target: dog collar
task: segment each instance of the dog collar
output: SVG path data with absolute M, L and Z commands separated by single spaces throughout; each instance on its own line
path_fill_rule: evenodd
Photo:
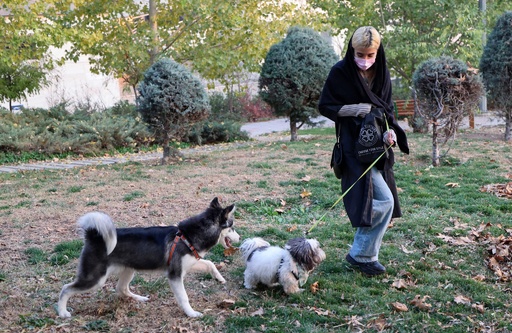
M 167 264 L 169 266 L 173 255 L 177 245 L 180 240 L 184 242 L 185 244 L 194 255 L 197 260 L 203 259 L 202 258 L 194 247 L 185 237 L 181 232 L 179 229 L 175 236 L 173 243 L 170 249 Z

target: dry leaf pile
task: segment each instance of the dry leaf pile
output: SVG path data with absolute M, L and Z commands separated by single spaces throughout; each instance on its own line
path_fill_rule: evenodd
M 495 195 L 498 197 L 503 197 L 508 199 L 512 199 L 512 182 L 507 182 L 509 183 L 501 184 L 491 184 L 482 186 L 480 189 L 481 192 L 487 192 Z
M 500 228 L 504 230 L 504 234 L 497 236 L 493 236 L 490 234 L 483 231 L 492 225 L 489 224 L 482 224 L 477 228 L 470 228 L 469 236 L 454 237 L 440 233 L 437 237 L 455 246 L 481 245 L 486 246 L 489 256 L 486 260 L 487 266 L 493 271 L 500 281 L 505 282 L 512 280 L 512 229 L 508 229 L 498 226 Z M 458 224 L 455 220 L 455 228 L 461 228 L 465 225 Z

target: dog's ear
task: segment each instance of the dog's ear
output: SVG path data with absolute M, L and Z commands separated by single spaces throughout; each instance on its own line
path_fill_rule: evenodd
M 210 208 L 222 208 L 219 202 L 218 197 L 216 197 L 211 201 L 210 206 Z
M 233 204 L 229 206 L 225 208 L 224 208 L 222 216 L 223 218 L 222 227 L 231 227 L 233 224 L 235 208 L 235 205 Z

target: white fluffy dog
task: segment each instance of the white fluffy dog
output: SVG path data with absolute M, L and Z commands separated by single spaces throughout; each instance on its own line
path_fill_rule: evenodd
M 260 283 L 272 287 L 276 286 L 280 284 L 283 288 L 286 294 L 290 294 L 304 291 L 300 288 L 306 283 L 310 273 L 326 258 L 325 252 L 320 248 L 319 242 L 315 239 L 295 238 L 288 241 L 284 249 L 277 246 L 272 246 L 266 241 L 261 238 L 258 237 L 245 240 L 239 248 L 246 264 L 246 269 L 244 273 L 244 286 L 248 289 L 253 289 Z

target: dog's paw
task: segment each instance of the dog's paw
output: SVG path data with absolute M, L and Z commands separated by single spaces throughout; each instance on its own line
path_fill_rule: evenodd
M 192 310 L 193 311 L 186 312 L 187 316 L 192 317 L 201 317 L 204 315 L 200 312 L 196 311 Z
M 71 317 L 71 313 L 69 311 L 65 310 L 64 311 L 60 311 L 59 313 L 59 317 L 64 319 L 69 318 Z
M 138 295 L 134 295 L 131 297 L 137 301 L 141 302 L 145 302 L 149 301 L 149 297 L 146 297 Z

